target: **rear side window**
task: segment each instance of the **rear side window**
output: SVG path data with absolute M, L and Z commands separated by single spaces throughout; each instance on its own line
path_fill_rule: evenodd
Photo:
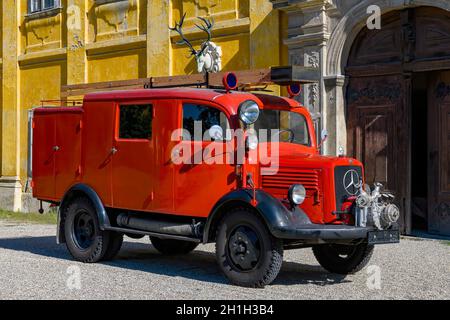
M 120 105 L 120 110 L 119 139 L 146 139 L 150 140 L 152 135 L 152 116 L 153 112 L 152 105 L 147 104 L 145 105 Z
M 187 104 L 183 104 L 183 128 L 186 134 L 189 133 L 189 135 L 183 136 L 183 140 L 200 141 L 211 141 L 211 137 L 209 135 L 209 130 L 212 126 L 216 125 L 221 127 L 225 138 L 224 140 L 229 140 L 228 133 L 229 135 L 230 127 L 226 114 L 217 109 L 212 107 L 194 104 Z M 195 131 L 201 128 L 201 130 Z

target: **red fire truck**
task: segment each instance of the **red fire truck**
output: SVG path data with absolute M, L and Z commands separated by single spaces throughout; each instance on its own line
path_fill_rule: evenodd
M 311 248 L 320 264 L 331 273 L 348 274 L 361 270 L 371 257 L 375 245 L 399 242 L 399 232 L 396 223 L 400 213 L 391 194 L 383 192 L 380 184 L 371 189 L 363 184 L 363 165 L 352 158 L 321 156 L 310 112 L 293 99 L 258 93 L 236 91 L 237 77 L 231 73 L 224 76 L 224 89 L 176 88 L 146 89 L 85 94 L 82 105 L 74 107 L 39 107 L 32 110 L 32 185 L 35 198 L 59 206 L 57 242 L 65 244 L 75 260 L 90 263 L 111 259 L 120 251 L 124 235 L 134 238 L 149 236 L 154 247 L 163 254 L 188 254 L 200 244 L 215 242 L 218 264 L 230 281 L 241 286 L 262 287 L 273 282 L 281 269 L 284 249 Z M 299 85 L 293 84 L 288 91 L 293 95 L 299 92 Z M 229 134 L 234 130 L 243 135 Z M 259 152 L 264 148 L 268 150 L 266 154 Z M 200 155 L 202 161 L 194 161 Z

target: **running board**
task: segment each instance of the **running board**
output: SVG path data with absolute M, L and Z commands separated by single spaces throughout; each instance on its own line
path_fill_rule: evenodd
M 178 235 L 166 234 L 159 233 L 128 228 L 107 226 L 109 227 L 105 227 L 106 232 L 107 231 L 113 231 L 121 233 L 128 233 L 140 235 L 146 235 L 156 237 L 162 239 L 169 239 L 187 241 L 191 242 L 200 243 L 201 239 L 183 236 Z

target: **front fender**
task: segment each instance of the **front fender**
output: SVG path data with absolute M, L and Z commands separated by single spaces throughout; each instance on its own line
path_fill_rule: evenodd
M 226 213 L 227 209 L 244 204 L 253 207 L 264 221 L 268 229 L 272 235 L 276 236 L 278 230 L 287 228 L 294 225 L 303 225 L 312 224 L 306 213 L 297 206 L 293 210 L 289 210 L 280 200 L 275 198 L 271 195 L 264 191 L 259 189 L 255 191 L 256 197 L 256 204 L 253 203 L 253 190 L 249 189 L 240 189 L 229 193 L 219 200 L 213 209 L 205 225 L 203 243 L 209 243 L 214 236 L 214 231 L 222 216 Z

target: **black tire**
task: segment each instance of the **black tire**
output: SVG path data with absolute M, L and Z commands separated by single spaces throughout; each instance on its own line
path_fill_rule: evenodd
M 90 200 L 84 197 L 75 199 L 65 210 L 64 229 L 67 248 L 75 260 L 87 263 L 94 263 L 103 259 L 110 248 L 111 238 L 111 233 L 106 231 L 100 231 L 97 214 Z M 109 253 L 112 254 L 113 248 Z
M 123 237 L 124 237 L 122 233 L 112 232 L 110 232 L 110 241 L 108 247 L 102 260 L 105 261 L 113 260 L 116 257 L 120 250 L 122 246 L 123 242 Z
M 313 247 L 313 252 L 320 265 L 329 272 L 343 275 L 352 274 L 359 272 L 367 265 L 371 258 L 374 250 L 374 246 L 364 243 L 356 245 L 341 245 L 333 244 L 321 245 Z
M 228 279 L 234 284 L 246 287 L 261 288 L 273 282 L 278 275 L 282 266 L 283 256 L 283 252 L 282 241 L 272 236 L 266 226 L 252 210 L 245 208 L 236 208 L 226 214 L 220 223 L 217 233 L 216 244 L 216 255 L 219 266 Z
M 187 254 L 193 251 L 198 245 L 198 243 L 189 241 L 176 240 L 172 239 L 162 239 L 155 237 L 150 236 L 150 241 L 151 239 L 152 244 L 156 250 L 165 255 L 180 255 Z

